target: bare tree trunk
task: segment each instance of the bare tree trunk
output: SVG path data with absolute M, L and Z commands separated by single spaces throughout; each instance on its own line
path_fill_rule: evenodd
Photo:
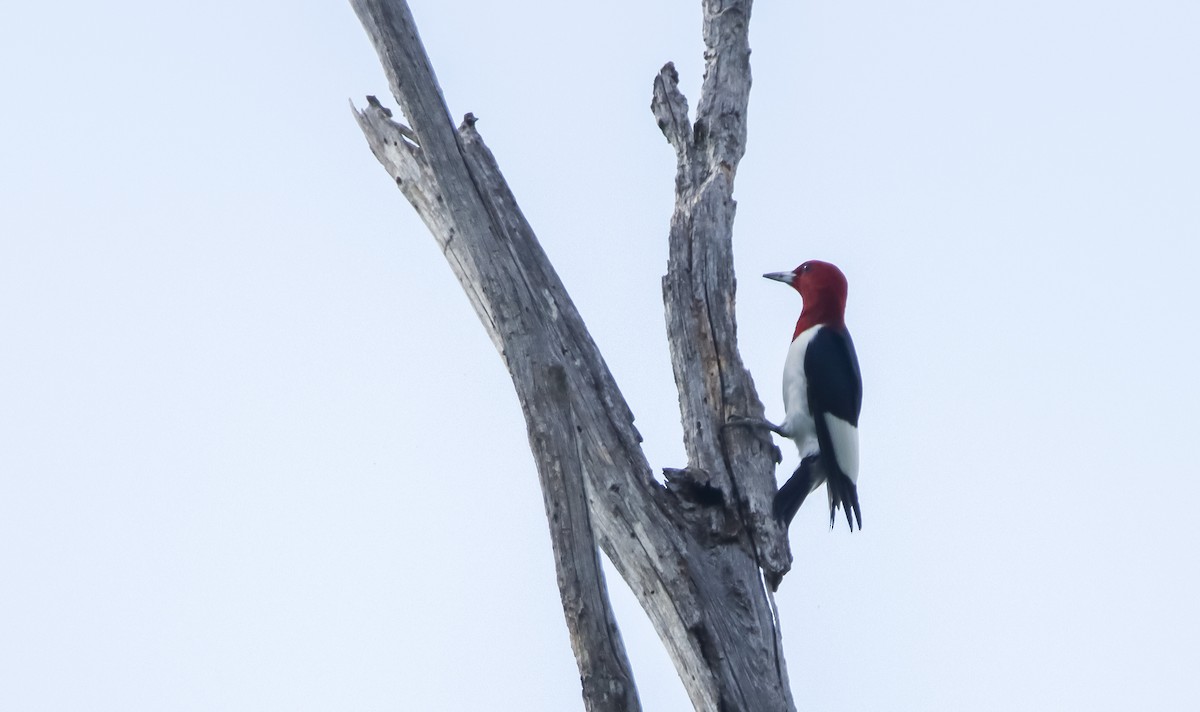
M 630 411 L 581 318 L 523 216 L 470 114 L 456 131 L 404 0 L 351 0 L 384 66 L 393 93 L 411 127 L 402 126 L 374 97 L 356 117 L 374 153 L 432 232 L 505 362 L 523 410 L 542 485 L 563 604 L 588 710 L 640 710 L 630 667 L 612 613 L 597 556 L 597 541 L 636 595 L 667 648 L 697 710 L 793 711 L 771 596 L 759 573 L 773 586 L 791 565 L 785 532 L 769 514 L 774 487 L 772 448 L 744 428 L 721 430 L 729 414 L 761 416 L 763 409 L 737 351 L 731 242 L 733 178 L 745 144 L 745 117 L 750 83 L 747 34 L 751 0 L 704 0 L 705 81 L 693 126 L 670 63 L 654 79 L 652 110 L 677 155 L 676 208 L 671 222 L 668 272 L 662 286 L 688 456 L 687 467 L 666 470 L 666 486 L 655 482 Z

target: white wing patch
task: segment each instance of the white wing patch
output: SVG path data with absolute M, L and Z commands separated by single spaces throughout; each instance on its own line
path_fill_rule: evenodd
M 826 425 L 829 432 L 834 457 L 839 469 L 848 476 L 851 481 L 856 484 L 859 464 L 858 432 L 856 426 L 827 412 L 824 416 Z

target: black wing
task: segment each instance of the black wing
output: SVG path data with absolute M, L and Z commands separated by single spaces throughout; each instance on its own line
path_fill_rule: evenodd
M 826 473 L 826 486 L 829 493 L 831 528 L 837 508 L 843 509 L 849 526 L 853 531 L 852 512 L 861 530 L 861 514 L 855 482 L 839 465 L 835 439 L 824 416 L 829 414 L 857 428 L 862 398 L 861 376 L 855 350 L 849 333 L 843 328 L 824 327 L 818 331 L 807 348 L 804 363 L 810 411 L 814 420 L 820 453 L 821 464 Z M 854 447 L 854 453 L 842 453 L 857 460 L 857 437 L 850 442 L 843 441 L 843 447 Z
M 804 364 L 810 411 L 815 420 L 820 421 L 819 414 L 829 413 L 857 427 L 862 402 L 862 386 L 858 360 L 849 332 L 842 328 L 825 327 L 818 330 L 806 350 Z

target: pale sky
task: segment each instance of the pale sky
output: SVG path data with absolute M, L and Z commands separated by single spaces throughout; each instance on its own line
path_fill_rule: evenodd
M 559 600 L 540 494 L 510 380 L 434 242 L 367 148 L 346 103 L 374 93 L 393 107 L 381 69 L 348 3 L 9 3 L 0 13 L 0 197 L 0 710 L 40 711 L 583 710 Z M 795 701 L 804 710 L 1190 710 L 1200 707 L 1197 436 L 1200 197 L 1200 5 L 1190 1 L 758 2 L 751 26 L 753 76 L 748 151 L 737 178 L 735 243 L 741 347 L 772 418 L 781 417 L 780 373 L 800 300 L 790 289 L 758 277 L 816 257 L 838 263 L 851 281 L 848 314 L 864 375 L 860 488 L 865 531 L 828 530 L 823 494 L 808 502 L 791 528 L 795 567 L 777 598 Z M 702 69 L 698 1 L 580 3 L 411 0 L 453 114 L 472 112 L 629 399 L 655 468 L 685 464 L 660 304 L 675 163 L 648 109 L 652 77 L 672 59 L 694 103 Z M 687 698 L 656 636 L 617 575 L 609 583 L 646 711 L 687 709 Z M 784 478 L 797 459 L 785 442 Z

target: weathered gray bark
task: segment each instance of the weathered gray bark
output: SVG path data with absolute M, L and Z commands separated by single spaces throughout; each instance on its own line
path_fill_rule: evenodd
M 761 415 L 763 409 L 737 352 L 731 243 L 733 177 L 744 146 L 749 78 L 747 32 L 750 1 L 704 2 L 707 73 L 694 127 L 688 125 L 687 108 L 669 64 L 655 80 L 653 110 L 678 155 L 677 204 L 670 231 L 670 256 L 664 294 L 689 462 L 685 468 L 667 470 L 667 485 L 657 484 L 642 450 L 632 415 L 576 309 L 525 219 L 470 116 L 455 130 L 406 3 L 402 0 L 351 0 L 385 68 L 392 91 L 412 128 L 402 127 L 374 97 L 356 116 L 370 147 L 430 229 L 506 363 L 521 404 L 542 483 L 563 604 L 588 710 L 638 710 L 639 706 L 629 665 L 614 621 L 596 551 L 597 541 L 636 595 L 664 643 L 697 710 L 794 710 L 770 599 L 758 572 L 775 582 L 791 565 L 785 534 L 769 514 L 774 488 L 771 447 L 745 429 L 720 429 L 729 414 Z

